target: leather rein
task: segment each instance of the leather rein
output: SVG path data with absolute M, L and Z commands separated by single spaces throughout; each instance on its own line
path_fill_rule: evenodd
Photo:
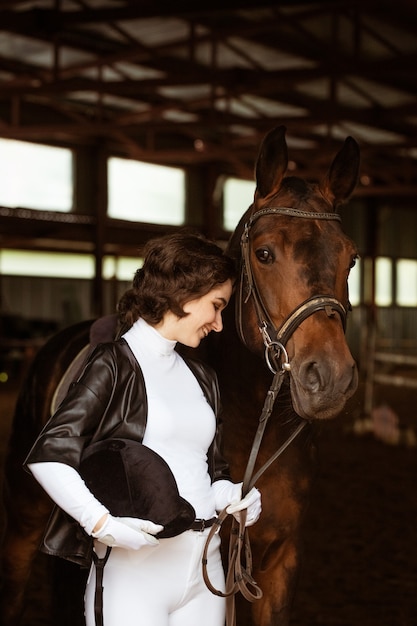
M 236 326 L 242 343 L 247 346 L 243 328 L 242 306 L 252 297 L 257 317 L 258 328 L 261 334 L 265 348 L 265 360 L 269 369 L 273 374 L 273 379 L 266 396 L 244 475 L 242 490 L 242 498 L 246 495 L 269 466 L 279 457 L 298 435 L 308 422 L 303 419 L 281 446 L 255 474 L 253 472 L 265 429 L 284 379 L 285 374 L 291 372 L 291 366 L 286 348 L 287 341 L 302 322 L 317 311 L 324 310 L 329 317 L 339 314 L 345 331 L 347 311 L 340 301 L 331 296 L 319 295 L 308 298 L 292 311 L 279 327 L 275 327 L 264 304 L 252 270 L 250 259 L 250 246 L 249 233 L 254 223 L 260 218 L 266 215 L 282 215 L 307 219 L 342 221 L 338 213 L 314 213 L 286 207 L 266 207 L 252 214 L 245 226 L 240 241 L 242 255 L 241 276 L 236 309 Z M 219 515 L 208 536 L 203 556 L 203 576 L 206 584 L 212 593 L 226 598 L 226 626 L 234 626 L 236 619 L 234 601 L 234 595 L 240 591 L 248 601 L 253 602 L 262 597 L 262 591 L 252 577 L 252 556 L 248 535 L 246 531 L 246 511 L 241 511 L 239 523 L 233 518 L 229 548 L 229 558 L 225 592 L 214 588 L 207 575 L 207 558 L 208 546 L 213 536 L 219 531 L 222 524 L 228 515 L 226 507 Z M 248 292 L 244 296 L 244 284 Z M 243 554 L 245 565 L 241 565 Z

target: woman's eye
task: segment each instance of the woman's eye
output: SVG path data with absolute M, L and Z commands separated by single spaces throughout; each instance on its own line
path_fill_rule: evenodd
M 271 252 L 266 248 L 261 248 L 257 250 L 256 251 L 256 256 L 258 260 L 262 263 L 266 264 L 267 263 L 272 263 L 273 259 Z

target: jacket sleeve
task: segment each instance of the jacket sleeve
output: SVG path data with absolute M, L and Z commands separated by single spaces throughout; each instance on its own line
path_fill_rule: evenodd
M 102 344 L 94 350 L 77 382 L 72 384 L 66 396 L 57 410 L 44 427 L 25 460 L 25 464 L 41 462 L 58 462 L 65 463 L 77 469 L 79 465 L 82 452 L 104 420 L 109 406 L 111 402 L 117 376 L 117 366 L 114 352 L 111 348 L 111 344 Z

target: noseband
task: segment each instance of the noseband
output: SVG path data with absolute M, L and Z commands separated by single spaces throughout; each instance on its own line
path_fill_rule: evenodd
M 294 309 L 278 328 L 275 327 L 264 304 L 253 274 L 250 258 L 249 233 L 254 223 L 263 216 L 275 214 L 317 220 L 331 220 L 342 221 L 338 213 L 313 213 L 287 207 L 267 207 L 254 213 L 245 225 L 241 239 L 242 265 L 239 296 L 236 309 L 237 313 L 237 327 L 242 342 L 247 345 L 244 335 L 242 313 L 242 308 L 252 295 L 258 321 L 258 326 L 262 336 L 265 347 L 265 357 L 268 368 L 275 374 L 280 369 L 288 372 L 291 368 L 287 351 L 285 347 L 289 339 L 299 325 L 312 314 L 323 309 L 329 317 L 334 316 L 335 312 L 339 314 L 345 331 L 347 311 L 344 306 L 336 299 L 327 295 L 319 295 L 309 298 Z M 247 295 L 242 294 L 246 276 Z

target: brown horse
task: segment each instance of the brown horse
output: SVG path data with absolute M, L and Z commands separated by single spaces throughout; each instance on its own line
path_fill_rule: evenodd
M 250 604 L 238 596 L 238 626 L 288 626 L 300 557 L 302 522 L 314 473 L 314 449 L 311 429 L 315 420 L 328 419 L 338 415 L 357 387 L 357 371 L 344 336 L 348 300 L 347 279 L 356 256 L 355 245 L 342 231 L 336 207 L 348 200 L 356 185 L 359 162 L 358 145 L 348 137 L 320 185 L 294 177 L 286 177 L 287 153 L 284 127 L 269 132 L 262 143 L 256 166 L 256 190 L 253 204 L 244 215 L 231 238 L 227 251 L 240 263 L 241 271 L 233 301 L 225 311 L 223 333 L 209 335 L 199 355 L 212 363 L 218 373 L 224 412 L 224 444 L 234 480 L 252 479 L 283 445 L 300 423 L 307 425 L 274 462 L 255 481 L 262 494 L 263 509 L 260 521 L 249 530 L 253 554 L 253 576 L 263 593 L 262 598 Z M 91 340 L 90 322 L 71 328 L 55 337 L 38 353 L 18 400 L 5 471 L 5 506 L 8 522 L 2 552 L 3 580 L 3 625 L 8 626 L 18 624 L 23 605 L 25 583 L 51 506 L 33 479 L 22 472 L 21 464 L 30 446 L 49 414 L 52 400 L 64 372 L 82 348 Z M 257 455 L 251 454 L 252 444 L 258 433 L 260 421 L 265 426 Z M 73 616 L 70 620 L 62 614 L 59 624 L 82 624 Z
M 285 378 L 267 424 L 254 471 L 267 462 L 295 429 L 301 418 L 309 423 L 338 416 L 357 386 L 357 370 L 345 340 L 344 330 L 347 312 L 349 308 L 347 278 L 358 254 L 353 242 L 343 234 L 336 210 L 353 192 L 358 177 L 359 151 L 356 142 L 348 137 L 321 184 L 313 184 L 296 177 L 284 177 L 287 167 L 287 151 L 284 128 L 279 127 L 267 135 L 261 147 L 256 166 L 256 190 L 253 204 L 242 218 L 229 243 L 228 250 L 240 263 L 242 273 L 233 300 L 225 312 L 224 329 L 220 336 L 209 337 L 209 357 L 218 374 L 225 412 L 224 441 L 234 480 L 243 480 L 266 395 L 270 392 L 273 371 Z M 314 449 L 309 425 L 255 483 L 262 493 L 263 510 L 259 522 L 249 530 L 253 553 L 253 577 L 263 592 L 263 598 L 252 603 L 251 611 L 239 595 L 238 626 L 288 626 L 301 550 L 301 526 L 314 472 Z

